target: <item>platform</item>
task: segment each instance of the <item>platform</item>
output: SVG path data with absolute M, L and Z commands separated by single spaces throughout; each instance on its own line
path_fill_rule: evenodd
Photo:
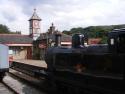
M 17 59 L 19 60 L 14 60 L 12 61 L 17 62 L 26 64 L 35 66 L 40 67 L 47 68 L 47 65 L 44 60 L 33 60 L 21 59 Z
M 45 72 L 45 71 L 47 68 L 47 63 L 46 65 L 45 61 L 41 60 L 27 60 L 21 59 L 19 60 L 13 60 L 13 62 L 11 64 L 10 68 L 21 72 L 32 76 L 40 76 L 38 77 L 43 76 L 45 76 L 43 77 L 47 76 Z

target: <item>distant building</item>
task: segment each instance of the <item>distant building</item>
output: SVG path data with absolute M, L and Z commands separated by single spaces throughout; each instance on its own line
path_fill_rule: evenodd
M 30 34 L 29 34 L 31 38 L 32 36 L 33 40 L 35 40 L 40 36 L 41 30 L 40 26 L 41 18 L 37 15 L 36 10 L 35 8 L 34 11 L 34 12 L 32 16 L 29 20 L 29 28 Z
M 71 38 L 73 38 L 69 35 L 64 34 L 57 30 L 56 31 L 55 27 L 53 23 L 52 24 L 48 30 L 49 31 L 45 33 L 41 33 L 40 37 L 36 40 L 41 40 L 42 41 L 46 40 L 46 43 L 50 44 L 47 46 L 51 46 L 49 47 L 54 46 L 55 42 L 55 34 L 60 33 L 61 33 L 61 46 L 71 46 Z M 47 40 L 48 40 L 48 41 L 47 42 Z M 44 41 L 44 43 L 45 43 L 45 42 Z
M 97 44 L 99 44 L 101 42 L 101 38 L 91 38 L 89 39 L 88 40 L 88 45 Z
M 48 30 L 49 31 L 45 33 L 41 33 L 40 37 L 35 41 L 37 42 L 35 42 L 37 47 L 35 47 L 39 50 L 37 51 L 41 53 L 39 54 L 41 59 L 44 59 L 45 51 L 46 53 L 47 48 L 51 47 L 55 45 L 55 34 L 59 32 L 61 33 L 61 46 L 63 46 L 70 47 L 71 45 L 71 38 L 72 40 L 71 36 L 64 34 L 57 30 L 55 30 L 55 27 L 53 23 L 52 24 Z
M 19 32 L 16 33 L 18 34 L 0 34 L 0 43 L 5 44 L 9 46 L 9 53 L 12 58 L 13 56 L 13 59 L 32 59 L 33 57 L 33 42 L 39 37 L 41 32 L 39 31 L 41 31 L 40 28 L 40 21 L 41 21 L 40 17 L 38 17 L 36 13 L 36 9 L 34 9 L 34 12 L 32 16 L 29 20 L 29 35 L 23 35 Z
M 0 43 L 4 44 L 9 46 L 9 51 L 11 55 L 12 57 L 13 55 L 13 59 L 31 59 L 32 57 L 32 45 L 33 47 L 32 42 L 32 37 L 31 39 L 28 35 L 14 34 L 0 34 Z

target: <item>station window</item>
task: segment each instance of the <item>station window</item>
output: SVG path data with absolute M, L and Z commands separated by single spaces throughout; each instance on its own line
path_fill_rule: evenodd
M 16 47 L 18 48 L 13 48 L 13 54 L 16 55 L 20 53 L 20 48 Z

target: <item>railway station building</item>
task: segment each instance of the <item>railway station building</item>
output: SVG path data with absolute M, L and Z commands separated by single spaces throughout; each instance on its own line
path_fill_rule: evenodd
M 48 30 L 49 31 L 45 33 L 41 33 L 40 36 L 41 37 L 37 37 L 39 38 L 35 41 L 34 47 L 35 45 L 35 48 L 38 48 L 34 51 L 38 50 L 36 51 L 40 52 L 39 55 L 40 59 L 44 59 L 45 51 L 46 53 L 47 48 L 55 46 L 55 35 L 58 33 L 60 33 L 61 37 L 61 46 L 70 47 L 71 47 L 71 38 L 72 40 L 71 36 L 64 34 L 57 30 L 56 31 L 55 27 L 53 23 L 52 24 Z
M 41 33 L 41 26 L 40 26 L 42 19 L 37 15 L 36 10 L 35 8 L 33 14 L 31 17 L 28 21 L 29 21 L 29 35 L 24 35 L 20 33 L 14 34 L 0 34 L 0 43 L 4 44 L 9 46 L 9 51 L 10 57 L 12 57 L 14 59 L 44 59 L 44 55 L 47 48 L 53 46 L 54 46 L 55 42 L 55 34 L 58 33 L 59 33 L 59 31 L 55 29 L 55 27 L 53 23 L 52 24 L 48 30 L 49 31 L 45 33 Z M 62 37 L 61 38 L 62 42 L 61 43 L 62 46 L 71 46 L 71 36 L 63 34 L 61 34 Z
M 32 49 L 32 45 L 33 47 L 32 42 L 32 38 L 27 35 L 15 34 L 0 34 L 0 43 L 4 44 L 8 46 L 9 46 L 9 53 L 12 59 L 13 56 L 13 59 L 31 59 L 32 57 L 32 53 L 31 55 Z

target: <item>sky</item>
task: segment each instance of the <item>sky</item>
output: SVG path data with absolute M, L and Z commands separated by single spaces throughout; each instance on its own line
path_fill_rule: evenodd
M 53 22 L 56 27 L 59 31 L 68 30 L 69 30 L 74 27 L 83 27 L 101 25 L 110 25 L 125 24 L 125 0 L 0 0 L 0 24 L 7 25 L 10 30 L 14 32 L 17 31 L 21 31 L 22 34 L 29 34 L 29 23 L 28 21 L 32 15 L 35 7 L 38 15 L 42 20 L 41 23 L 41 32 L 47 32 L 47 31 L 51 24 Z

